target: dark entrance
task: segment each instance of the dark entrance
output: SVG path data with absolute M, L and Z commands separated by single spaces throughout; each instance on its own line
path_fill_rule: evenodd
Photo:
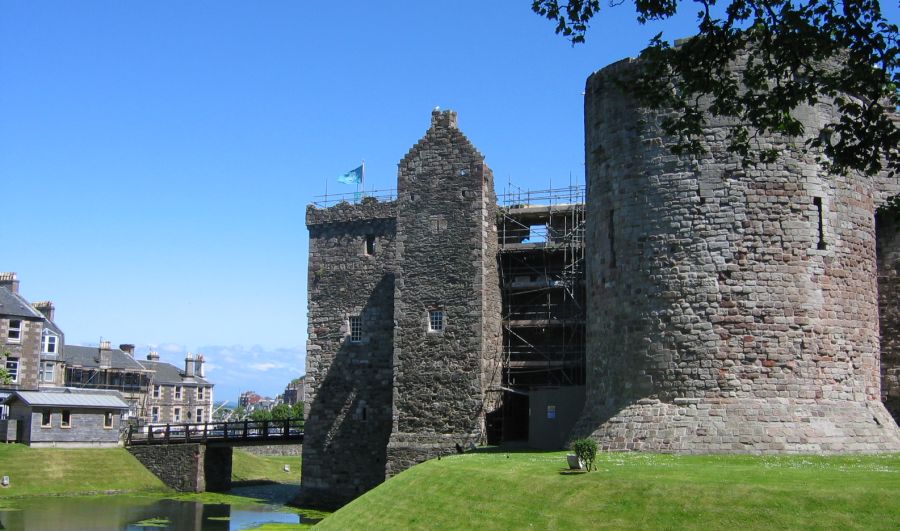
M 503 442 L 514 441 L 527 441 L 529 433 L 529 398 L 527 394 L 507 391 L 504 395 L 502 412 L 503 410 L 502 435 Z

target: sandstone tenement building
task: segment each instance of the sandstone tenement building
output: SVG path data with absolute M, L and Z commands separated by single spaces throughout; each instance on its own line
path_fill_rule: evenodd
M 319 504 L 343 503 L 414 463 L 476 443 L 526 439 L 533 447 L 560 447 L 572 436 L 593 436 L 604 449 L 696 453 L 851 452 L 900 451 L 900 430 L 882 401 L 896 407 L 900 397 L 898 346 L 900 278 L 900 221 L 875 210 L 900 191 L 896 178 L 830 175 L 808 154 L 773 136 L 764 143 L 783 152 L 778 162 L 746 170 L 725 148 L 726 123 L 712 121 L 704 133 L 708 154 L 698 159 L 679 158 L 667 151 L 660 126 L 662 114 L 641 108 L 610 79 L 635 67 L 631 60 L 609 66 L 588 78 L 585 100 L 586 201 L 577 186 L 562 198 L 497 200 L 484 158 L 457 128 L 455 113 L 434 111 L 430 129 L 399 163 L 397 199 L 308 207 L 305 218 L 310 232 L 306 439 L 303 449 L 304 497 Z M 808 132 L 815 132 L 834 110 L 825 105 L 800 111 Z

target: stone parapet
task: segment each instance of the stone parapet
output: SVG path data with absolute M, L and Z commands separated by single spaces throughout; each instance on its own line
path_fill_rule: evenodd
M 308 205 L 306 212 L 306 225 L 310 226 L 331 223 L 340 223 L 375 220 L 380 219 L 391 219 L 396 217 L 396 201 L 379 201 L 372 198 L 363 198 L 361 202 L 352 204 L 348 202 L 342 202 L 326 208 L 321 208 L 314 205 Z

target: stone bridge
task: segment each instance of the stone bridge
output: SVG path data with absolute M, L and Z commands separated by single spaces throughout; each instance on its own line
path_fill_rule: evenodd
M 139 462 L 163 481 L 167 486 L 181 492 L 228 491 L 231 487 L 232 455 L 234 446 L 274 445 L 303 443 L 303 419 L 285 419 L 287 420 L 222 422 L 163 425 L 130 428 L 125 441 L 126 448 Z

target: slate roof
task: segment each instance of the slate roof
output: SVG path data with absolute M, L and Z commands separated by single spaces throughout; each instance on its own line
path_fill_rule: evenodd
M 6 315 L 26 318 L 43 320 L 44 316 L 25 301 L 22 297 L 5 287 L 0 287 L 0 315 Z
M 65 363 L 70 366 L 78 366 L 86 368 L 99 368 L 100 362 L 100 349 L 97 347 L 89 347 L 69 345 L 65 345 L 62 356 Z M 110 367 L 115 369 L 137 371 L 144 371 L 145 367 L 138 362 L 128 354 L 118 349 L 110 349 Z
M 148 369 L 155 371 L 154 384 L 199 385 L 212 385 L 209 381 L 196 375 L 191 379 L 185 379 L 184 371 L 175 366 L 165 362 L 153 361 L 143 361 L 139 362 Z
M 77 390 L 69 388 L 64 388 L 59 390 L 33 391 L 14 391 L 6 400 L 6 404 L 10 404 L 19 399 L 28 406 L 46 406 L 111 409 L 129 409 L 128 405 L 117 392 L 104 392 Z
M 52 321 L 48 319 L 45 319 L 45 328 L 49 329 L 56 334 L 61 337 L 63 337 L 63 333 L 61 329 Z

